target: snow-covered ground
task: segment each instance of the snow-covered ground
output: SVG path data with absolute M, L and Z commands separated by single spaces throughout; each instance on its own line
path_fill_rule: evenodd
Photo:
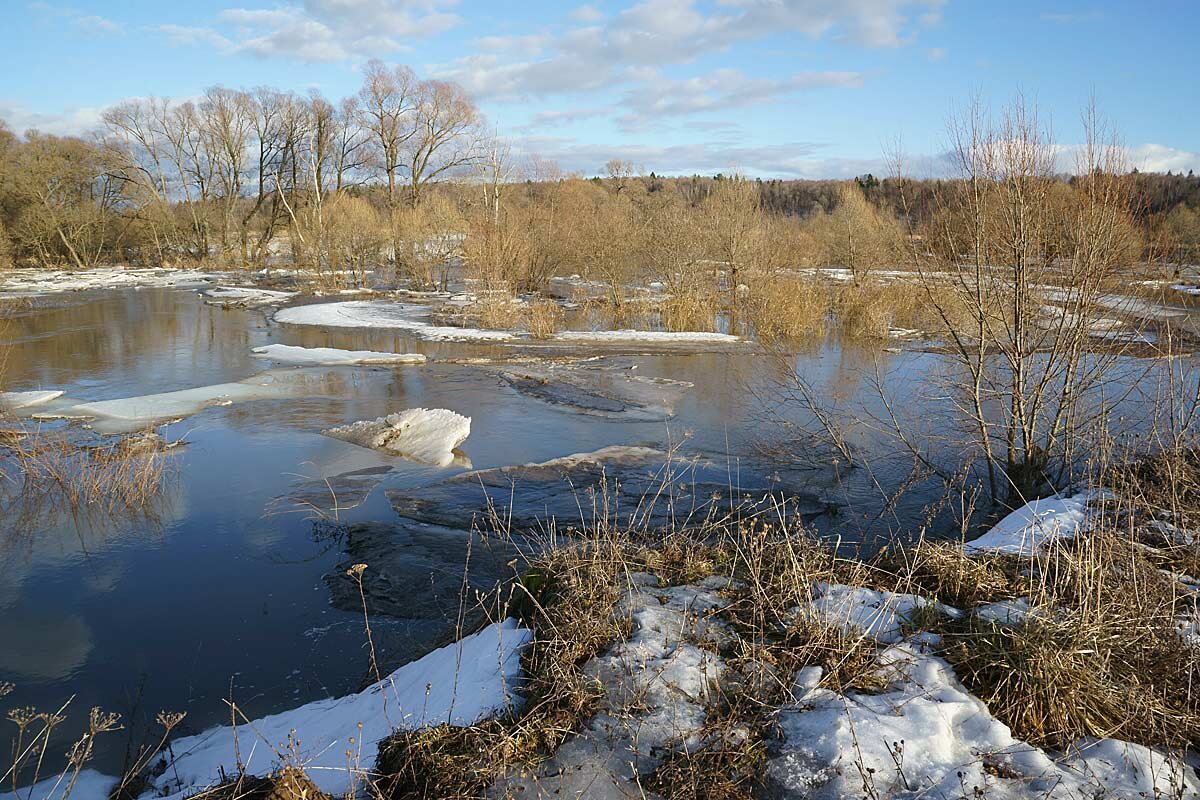
M 454 451 L 470 434 L 471 419 L 446 409 L 414 408 L 373 420 L 361 421 L 323 431 L 326 435 L 366 447 L 386 451 L 414 461 L 441 466 L 449 466 L 455 459 Z
M 378 743 L 394 730 L 441 724 L 468 725 L 511 708 L 517 700 L 514 691 L 521 677 L 520 654 L 532 633 L 510 619 L 487 626 L 477 633 L 425 655 L 354 695 L 322 700 L 253 721 L 240 721 L 236 729 L 224 725 L 172 742 L 165 769 L 146 792 L 147 797 L 181 798 L 222 782 L 222 776 L 236 776 L 239 760 L 248 775 L 265 775 L 282 766 L 302 766 L 317 788 L 338 798 L 363 785 L 366 773 L 373 769 Z M 88 770 L 70 794 L 71 800 L 105 800 L 116 780 Z M 14 795 L 0 793 L 0 800 L 60 800 L 64 786 L 51 778 Z M 296 740 L 299 744 L 289 753 L 287 743 Z
M 256 357 L 266 358 L 279 362 L 294 364 L 331 366 L 338 365 L 383 364 L 424 364 L 427 358 L 422 354 L 407 354 L 372 351 L 355 351 L 332 348 L 310 348 L 280 344 L 272 344 L 252 349 Z

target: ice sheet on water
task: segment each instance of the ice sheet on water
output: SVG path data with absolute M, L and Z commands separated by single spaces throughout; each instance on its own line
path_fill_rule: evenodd
M 10 410 L 26 408 L 47 403 L 62 396 L 64 392 L 56 390 L 33 390 L 29 391 L 0 392 L 0 409 L 6 409 Z
M 329 327 L 377 328 L 406 330 L 424 339 L 442 341 L 490 341 L 499 342 L 532 341 L 526 334 L 506 331 L 435 325 L 428 321 L 432 312 L 427 305 L 381 301 L 346 301 L 342 302 L 304 305 L 278 310 L 274 316 L 275 321 L 287 324 Z M 739 337 L 722 333 L 625 330 L 609 331 L 562 331 L 542 340 L 552 343 L 678 345 L 714 344 L 731 345 L 745 342 Z
M 418 353 L 405 354 L 374 351 L 356 351 L 333 348 L 311 348 L 279 344 L 272 344 L 254 348 L 253 353 L 256 357 L 265 358 L 280 362 L 293 364 L 333 366 L 338 365 L 379 364 L 421 364 L 426 362 L 426 356 Z
M 199 292 L 210 304 L 228 307 L 240 306 L 245 307 L 255 307 L 271 305 L 278 305 L 297 295 L 297 292 L 273 290 L 252 286 L 216 286 Z

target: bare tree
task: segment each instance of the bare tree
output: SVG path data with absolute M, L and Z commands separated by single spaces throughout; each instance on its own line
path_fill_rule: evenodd
M 479 156 L 479 131 L 480 115 L 475 105 L 461 86 L 451 82 L 432 80 L 422 82 L 417 85 L 414 119 L 415 129 L 403 145 L 406 152 L 406 167 L 409 180 L 409 203 L 415 208 L 419 203 L 424 189 L 428 184 L 461 168 L 471 166 Z

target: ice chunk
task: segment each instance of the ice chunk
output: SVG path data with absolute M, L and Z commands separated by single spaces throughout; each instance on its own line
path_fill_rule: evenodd
M 395 364 L 424 364 L 427 358 L 422 354 L 405 354 L 374 351 L 354 351 L 331 348 L 310 348 L 280 344 L 273 344 L 255 348 L 253 352 L 255 356 L 293 364 L 316 365 Z
M 1039 552 L 1045 543 L 1055 540 L 1073 538 L 1087 519 L 1087 503 L 1098 496 L 1097 492 L 1087 491 L 1067 496 L 1060 494 L 1032 501 L 1009 514 L 982 536 L 964 544 L 966 553 L 990 552 L 1029 557 Z
M 0 292 L 11 295 L 28 296 L 97 289 L 155 287 L 164 288 L 204 286 L 215 278 L 212 274 L 193 270 L 145 269 L 127 269 L 119 267 L 107 267 L 84 270 L 59 271 L 47 270 L 14 270 L 0 279 Z
M 454 460 L 454 449 L 469 436 L 471 419 L 446 409 L 414 408 L 373 420 L 362 421 L 326 430 L 324 434 L 363 446 L 386 451 L 415 461 L 448 467 Z
M 0 392 L 0 408 L 7 409 L 18 409 L 43 404 L 60 397 L 63 393 L 62 391 L 46 391 L 32 390 L 34 391 Z

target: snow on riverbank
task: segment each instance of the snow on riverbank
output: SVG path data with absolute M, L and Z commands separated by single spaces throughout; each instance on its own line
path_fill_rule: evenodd
M 885 649 L 878 658 L 879 674 L 887 680 L 885 691 L 872 693 L 849 691 L 845 695 L 816 686 L 823 674 L 818 666 L 798 671 L 796 702 L 782 711 L 777 719 L 783 737 L 768 762 L 765 778 L 773 796 L 833 800 L 855 797 L 984 797 L 996 800 L 1023 798 L 1200 798 L 1200 782 L 1185 763 L 1139 745 L 1113 739 L 1079 742 L 1065 754 L 1050 753 L 1014 738 L 1009 728 L 991 715 L 985 704 L 964 688 L 946 660 L 929 654 L 917 637 Z
M 1088 502 L 1101 498 L 1100 492 L 1085 491 L 1069 495 L 1060 494 L 1032 501 L 1009 514 L 982 536 L 964 544 L 964 551 L 973 554 L 988 552 L 1029 557 L 1039 552 L 1044 545 L 1057 539 L 1069 539 L 1074 537 L 1086 522 Z
M 422 354 L 406 354 L 371 351 L 354 351 L 331 348 L 310 348 L 280 344 L 272 344 L 252 349 L 255 357 L 266 358 L 283 363 L 326 366 L 372 364 L 424 364 L 427 358 Z
M 98 289 L 133 288 L 178 288 L 203 286 L 212 283 L 217 277 L 211 273 L 189 270 L 147 269 L 128 269 L 117 267 L 106 267 L 76 271 L 30 270 L 18 270 L 5 274 L 0 280 L 0 297 L 6 295 L 31 296 Z
M 301 707 L 237 725 L 237 729 L 221 726 L 171 742 L 165 768 L 144 796 L 182 798 L 236 776 L 239 760 L 249 775 L 265 775 L 282 766 L 302 766 L 313 783 L 322 791 L 339 798 L 363 783 L 374 765 L 378 743 L 396 729 L 411 729 L 436 724 L 468 725 L 509 709 L 517 700 L 513 691 L 521 679 L 520 655 L 533 634 L 509 618 L 403 666 L 380 681 L 355 694 L 312 702 Z M 86 769 L 71 793 L 70 800 L 105 800 L 116 779 Z M 19 800 L 60 800 L 66 785 L 52 778 L 20 791 Z M 299 741 L 294 753 L 287 752 L 288 741 Z M 0 800 L 17 800 L 10 794 L 0 794 Z
M 346 327 L 392 329 L 408 331 L 424 339 L 438 341 L 462 341 L 499 342 L 532 341 L 527 334 L 506 331 L 435 325 L 429 322 L 432 312 L 429 306 L 383 301 L 344 301 L 291 307 L 277 311 L 273 317 L 277 323 L 323 327 Z M 538 342 L 613 344 L 693 344 L 737 344 L 745 341 L 739 337 L 722 333 L 624 330 L 606 331 L 562 331 Z
M 411 460 L 443 467 L 453 463 L 455 456 L 454 451 L 470 434 L 471 419 L 446 409 L 414 408 L 373 420 L 361 421 L 323 431 L 326 435 L 366 447 L 386 451 Z

